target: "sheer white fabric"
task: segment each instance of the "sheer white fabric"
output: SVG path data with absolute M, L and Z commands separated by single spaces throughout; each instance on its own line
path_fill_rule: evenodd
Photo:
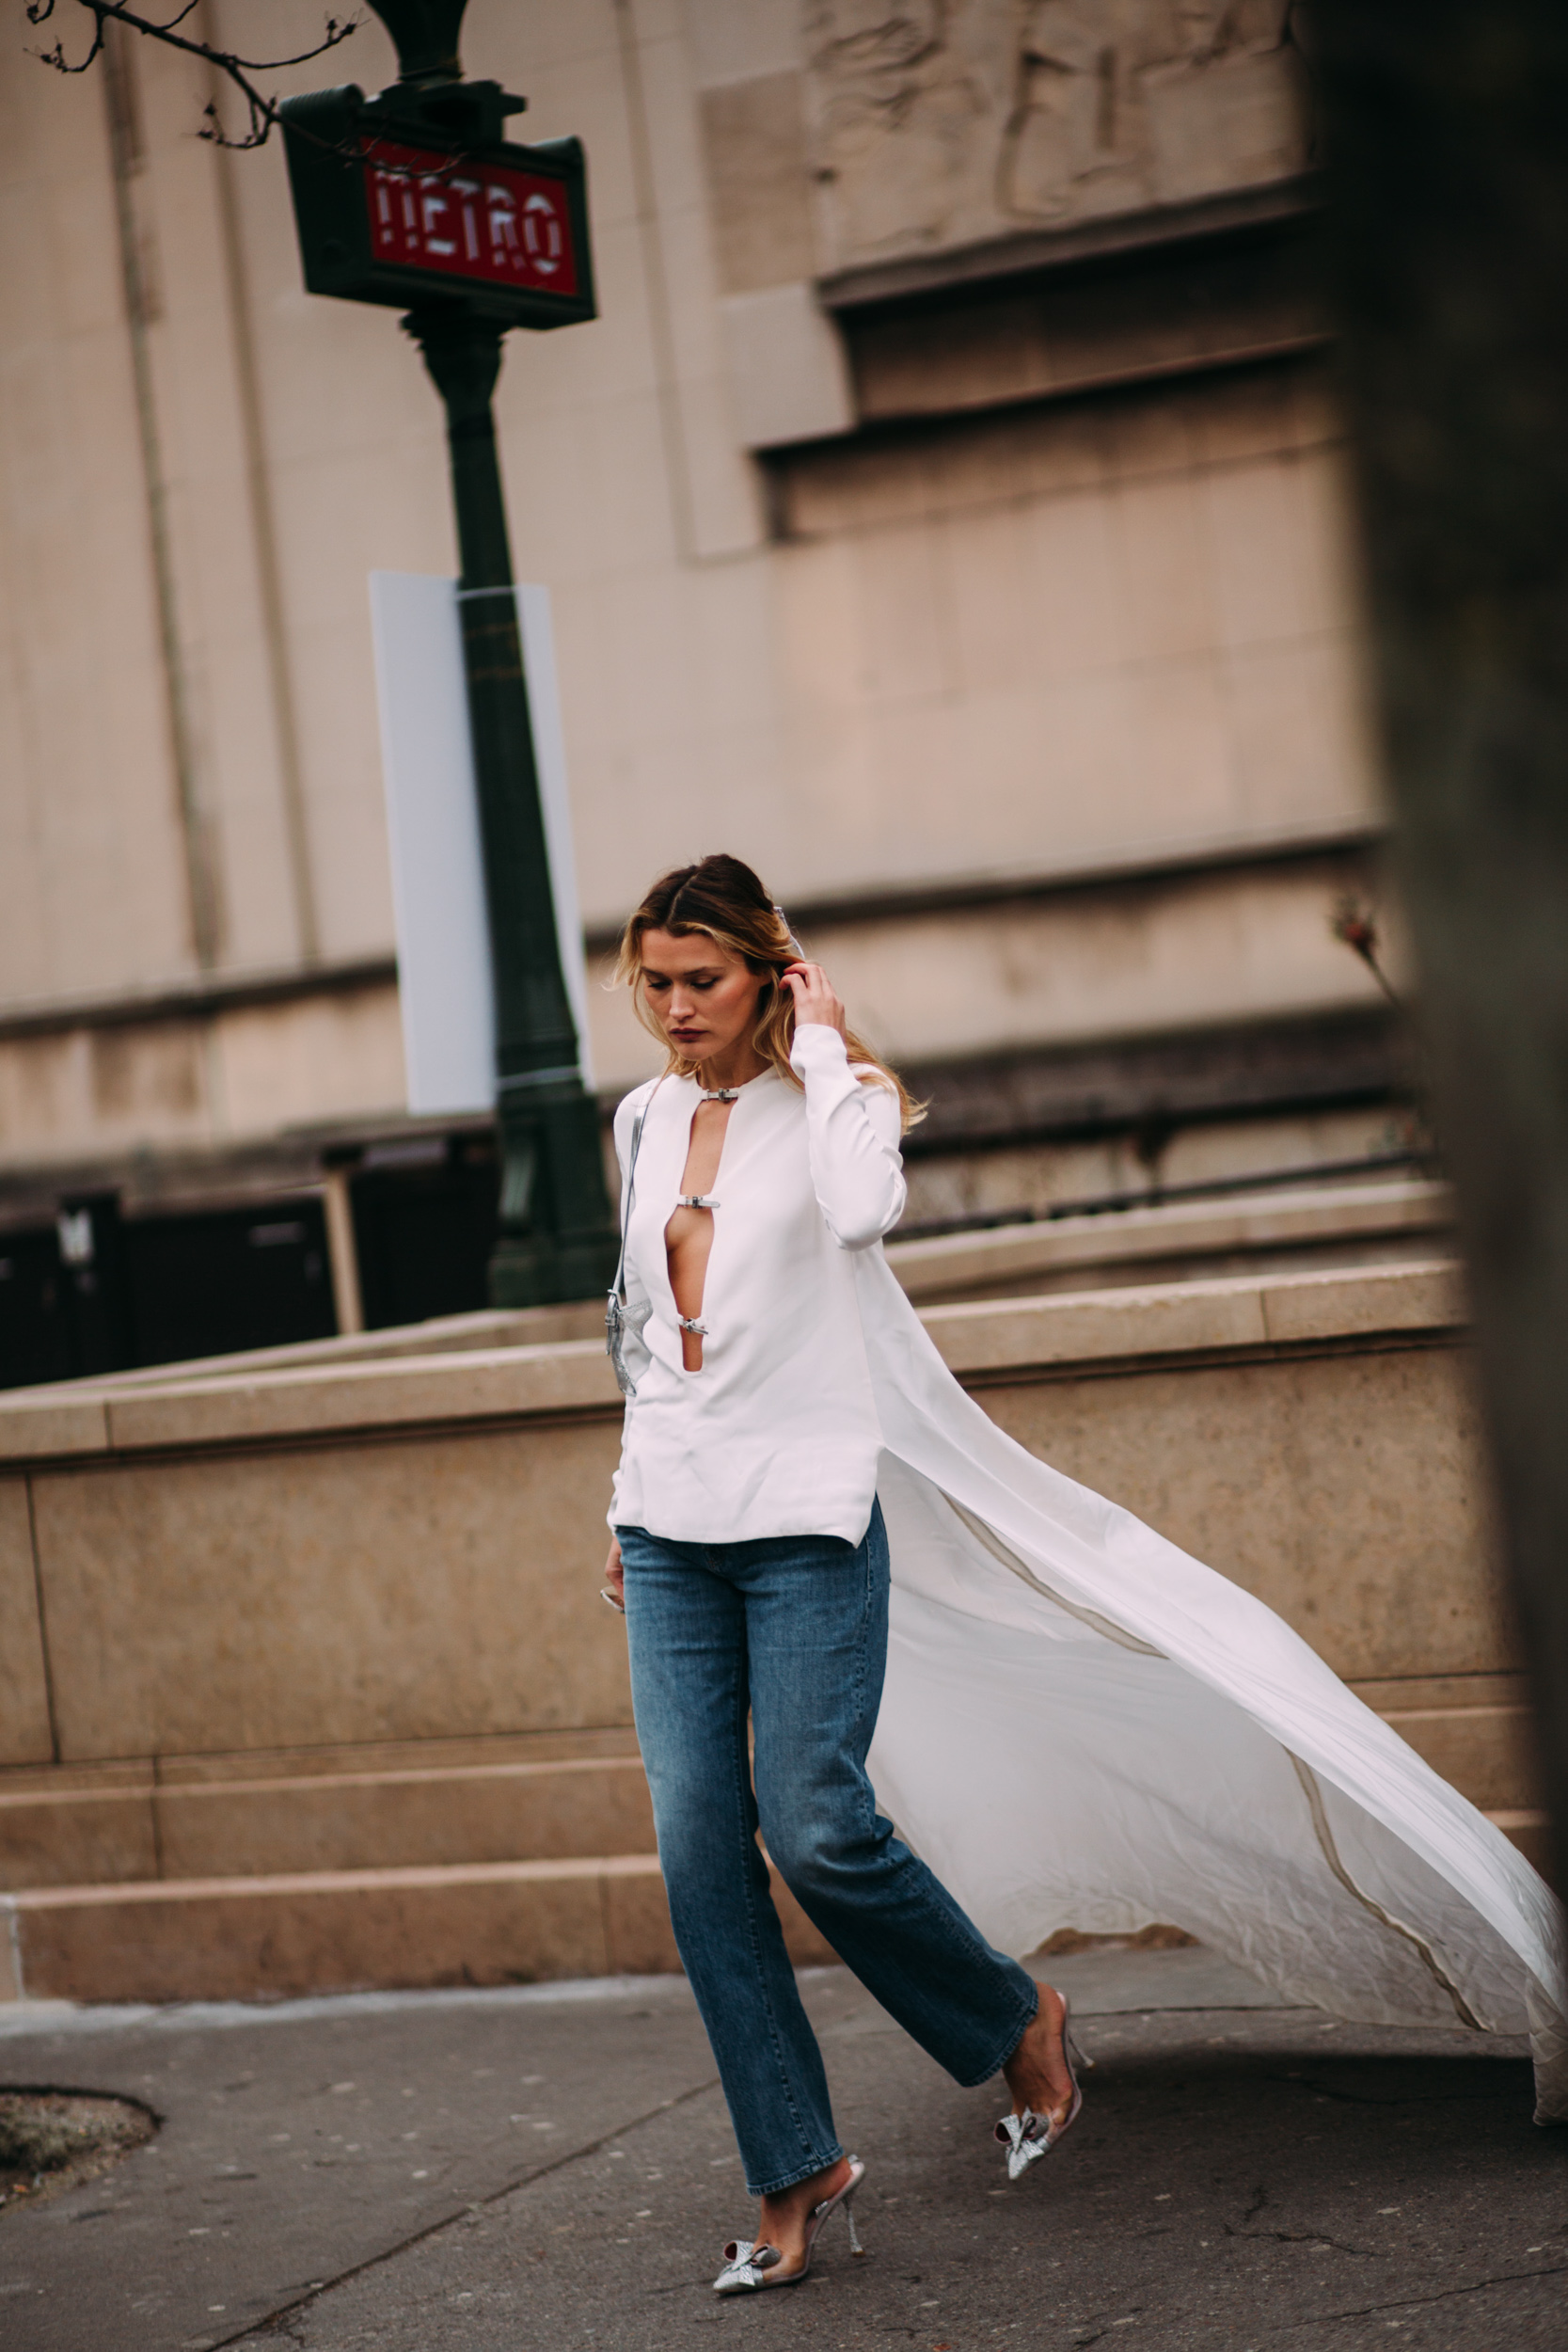
M 876 1093 L 847 1078 L 837 1037 L 805 1047 L 806 1105 L 777 1083 L 780 1108 L 813 1135 L 810 1164 L 858 1169 L 863 1217 L 819 1201 L 839 1238 L 856 1311 L 849 1356 L 863 1371 L 879 1452 L 874 1476 L 890 1534 L 893 1586 L 888 1679 L 870 1762 L 880 1804 L 995 1944 L 1022 1956 L 1061 1927 L 1125 1933 L 1160 1920 L 1186 1929 L 1289 2000 L 1364 2022 L 1531 2034 L 1540 2121 L 1568 2121 L 1568 1947 L 1561 1906 L 1507 1838 L 1348 1691 L 1313 1651 L 1260 1601 L 1013 1442 L 954 1380 L 868 1232 L 894 1196 L 873 1199 L 886 1158 Z M 659 1246 L 680 1172 L 662 1166 L 646 1212 Z M 719 1185 L 735 1192 L 727 1148 Z M 752 1406 L 752 1442 L 769 1427 Z
M 1317 1655 L 1264 1605 L 1123 1511 L 1040 1462 L 1006 1436 L 955 1382 L 878 1250 L 857 1261 L 863 1325 L 884 1448 L 878 1486 L 890 1534 L 894 1586 L 887 1686 L 870 1761 L 879 1801 L 994 1943 L 1022 1955 L 1061 1927 L 1123 1933 L 1160 1920 L 1186 1929 L 1288 1999 L 1370 2023 L 1455 2026 L 1533 2037 L 1539 2121 L 1568 2121 L 1568 1956 L 1561 1906 L 1509 1840 L 1342 1685 Z

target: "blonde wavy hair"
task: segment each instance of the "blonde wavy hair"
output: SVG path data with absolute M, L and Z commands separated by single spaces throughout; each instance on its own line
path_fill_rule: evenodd
M 641 993 L 641 941 L 645 931 L 660 930 L 677 936 L 705 935 L 747 964 L 759 980 L 757 1017 L 752 1040 L 754 1049 L 791 1088 L 803 1089 L 789 1058 L 795 1025 L 794 999 L 780 978 L 785 967 L 803 959 L 783 914 L 752 868 L 735 857 L 720 852 L 660 875 L 627 921 L 619 946 L 614 980 L 631 987 L 637 1019 L 667 1048 L 667 1074 L 694 1076 L 698 1066 L 673 1051 Z M 912 1099 L 896 1073 L 852 1029 L 847 1037 L 847 1058 L 863 1081 L 885 1086 L 897 1095 L 904 1132 L 925 1116 L 925 1107 Z

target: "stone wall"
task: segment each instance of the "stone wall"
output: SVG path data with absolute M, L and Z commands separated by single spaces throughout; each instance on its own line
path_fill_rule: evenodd
M 670 1964 L 618 1625 L 597 1597 L 620 1405 L 599 1342 L 296 1362 L 34 1392 L 0 1402 L 0 1851 L 23 1990 L 157 1995 Z M 1132 1509 L 1276 1607 L 1353 1685 L 1526 1843 L 1539 1844 L 1520 1661 L 1488 1555 L 1459 1292 L 1450 1266 L 1412 1264 L 932 1306 L 927 1326 L 959 1377 L 1021 1441 Z
M 1214 203 L 1300 209 L 1300 78 L 1280 0 L 1170 9 L 1148 0 L 921 0 L 876 9 L 854 0 L 473 0 L 464 28 L 468 67 L 529 92 L 528 135 L 586 138 L 603 318 L 562 336 L 513 337 L 498 404 L 519 571 L 552 587 L 586 920 L 601 934 L 672 858 L 723 843 L 751 857 L 832 959 L 883 1046 L 922 1065 L 1372 1009 L 1371 980 L 1325 930 L 1336 893 L 1366 884 L 1378 815 L 1356 701 L 1336 419 L 1314 355 L 1323 325 L 1284 246 L 1192 282 L 1122 276 L 1116 320 L 1058 284 L 1020 296 L 1017 270 L 1041 238 L 1215 229 Z M 370 1133 L 404 1115 L 365 574 L 453 567 L 439 407 L 392 315 L 303 294 L 280 152 L 218 152 L 193 136 L 211 91 L 198 64 L 148 42 L 114 41 L 109 70 L 63 81 L 13 43 L 0 51 L 0 169 L 11 269 L 0 518 L 0 725 L 11 786 L 0 813 L 0 1216 L 37 1222 L 58 1194 L 185 1154 L 184 1190 L 233 1188 L 242 1158 L 299 1130 Z M 914 322 L 868 296 L 867 270 L 952 270 L 965 253 L 1000 272 L 1006 299 Z M 249 56 L 308 48 L 320 24 L 310 0 L 222 0 L 214 22 Z M 620 1004 L 594 992 L 594 1061 L 608 1088 L 642 1075 L 649 1048 Z M 274 77 L 297 89 L 330 71 L 376 87 L 393 60 L 369 18 L 343 50 Z M 1365 1134 L 1318 1136 L 1283 1074 L 1274 1088 L 1301 1160 L 1365 1152 Z

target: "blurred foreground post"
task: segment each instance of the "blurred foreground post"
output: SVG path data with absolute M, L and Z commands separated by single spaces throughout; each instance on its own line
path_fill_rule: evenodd
M 1371 610 L 1374 679 L 1397 825 L 1400 867 L 1418 959 L 1420 1007 L 1445 1149 L 1457 1182 L 1508 1562 L 1537 1689 L 1561 1886 L 1568 1866 L 1568 10 L 1557 0 L 1314 0 L 1310 20 L 1332 197 L 1334 259 Z

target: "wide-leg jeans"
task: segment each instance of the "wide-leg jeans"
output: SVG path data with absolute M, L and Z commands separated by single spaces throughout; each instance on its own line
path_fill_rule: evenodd
M 887 1650 L 889 1549 L 879 1507 L 861 1544 L 816 1534 L 711 1545 L 664 1540 L 633 1526 L 620 1527 L 636 1725 L 648 1775 L 675 1939 L 713 2047 L 752 2193 L 774 2194 L 833 2163 L 844 2152 L 835 2132 L 821 2055 L 799 1997 L 756 1834 L 806 1914 L 882 2007 L 963 2086 L 996 2074 L 1033 2018 L 1038 1994 L 1023 1968 L 990 1947 L 950 1895 L 878 1812 L 864 1763 L 880 1703 Z M 748 1759 L 748 1715 L 753 1728 L 754 1764 Z

